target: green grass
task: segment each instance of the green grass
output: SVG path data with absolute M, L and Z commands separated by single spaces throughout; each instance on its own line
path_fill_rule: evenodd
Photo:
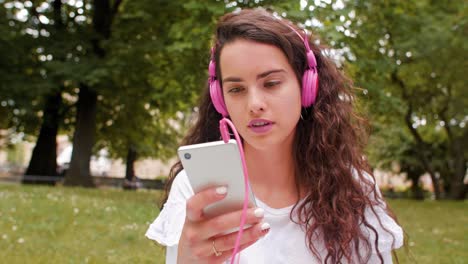
M 164 263 L 164 249 L 145 238 L 144 234 L 149 224 L 158 214 L 158 202 L 161 197 L 161 192 L 151 191 L 142 191 L 132 192 L 110 189 L 91 189 L 56 187 L 27 186 L 0 184 L 0 263 Z M 407 247 L 409 254 L 405 253 L 405 248 L 397 251 L 401 263 L 468 263 L 468 202 L 440 202 L 428 201 L 422 202 L 406 200 L 389 200 L 390 204 L 398 216 L 410 239 Z
M 457 264 L 468 263 L 468 201 L 423 201 L 401 200 L 389 200 L 390 205 L 396 214 L 409 239 L 407 246 L 409 252 L 407 255 L 404 248 L 398 250 L 397 252 L 401 263 L 449 263 Z
M 159 212 L 157 203 L 161 193 L 148 191 L 128 192 L 119 190 L 105 189 L 98 190 L 77 188 L 0 185 L 0 263 L 164 263 L 164 249 L 144 237 L 145 230 Z

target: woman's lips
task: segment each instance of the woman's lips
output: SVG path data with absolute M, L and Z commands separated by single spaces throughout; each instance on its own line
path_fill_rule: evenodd
M 272 121 L 264 119 L 253 119 L 255 120 L 251 120 L 248 125 L 248 128 L 255 133 L 265 133 L 272 129 L 272 126 L 275 124 Z

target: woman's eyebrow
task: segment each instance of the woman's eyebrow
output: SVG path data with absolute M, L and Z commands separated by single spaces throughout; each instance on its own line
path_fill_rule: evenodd
M 241 82 L 242 80 L 241 78 L 237 77 L 227 77 L 225 78 L 224 78 L 222 82 L 224 83 L 229 82 Z
M 281 69 L 272 69 L 274 70 L 270 70 L 265 72 L 258 75 L 257 76 L 256 80 L 257 78 L 257 80 L 263 78 L 264 78 L 271 74 L 281 72 L 285 72 L 285 70 Z
M 269 70 L 265 72 L 258 74 L 256 78 L 257 80 L 263 78 L 264 78 L 271 74 L 281 72 L 285 72 L 285 70 L 281 69 L 272 69 L 274 70 Z M 243 79 L 238 77 L 227 77 L 222 80 L 223 83 L 230 82 L 239 82 L 243 81 Z

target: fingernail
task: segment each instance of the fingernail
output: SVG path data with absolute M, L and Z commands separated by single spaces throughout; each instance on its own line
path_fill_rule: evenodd
M 216 193 L 219 195 L 223 195 L 227 193 L 227 187 L 223 186 L 219 187 L 216 188 Z
M 270 230 L 270 225 L 268 223 L 264 222 L 261 226 L 262 233 L 263 232 L 268 232 L 269 228 Z
M 256 210 L 255 208 L 254 215 L 259 218 L 260 218 L 264 216 L 264 210 L 261 208 L 257 208 Z

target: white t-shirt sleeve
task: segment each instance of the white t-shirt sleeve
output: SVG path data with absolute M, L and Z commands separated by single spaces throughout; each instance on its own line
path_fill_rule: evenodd
M 403 244 L 403 230 L 396 222 L 386 211 L 387 204 L 383 201 L 381 193 L 374 179 L 368 174 L 364 173 L 364 176 L 374 183 L 374 189 L 366 191 L 369 193 L 371 200 L 374 200 L 374 192 L 380 199 L 379 204 L 365 210 L 365 217 L 367 221 L 377 232 L 379 240 L 377 246 L 384 260 L 384 263 L 392 263 L 392 250 L 401 247 Z M 372 248 L 371 259 L 376 260 L 378 264 L 380 262 L 374 245 L 375 237 L 375 233 L 369 228 L 363 225 L 362 226 L 363 232 L 366 234 L 370 242 Z M 375 210 L 375 213 L 371 210 Z
M 186 212 L 186 202 L 194 193 L 187 176 L 184 170 L 183 170 L 177 174 L 172 184 L 168 199 L 164 205 L 159 215 L 149 227 L 145 235 L 148 238 L 166 247 L 166 263 L 176 263 L 177 259 L 177 247 L 184 224 Z
M 383 261 L 384 264 L 389 264 L 393 263 L 391 250 L 390 252 L 382 252 L 381 254 Z M 367 262 L 368 263 L 381 263 L 380 260 L 380 259 L 377 254 L 372 254 Z

